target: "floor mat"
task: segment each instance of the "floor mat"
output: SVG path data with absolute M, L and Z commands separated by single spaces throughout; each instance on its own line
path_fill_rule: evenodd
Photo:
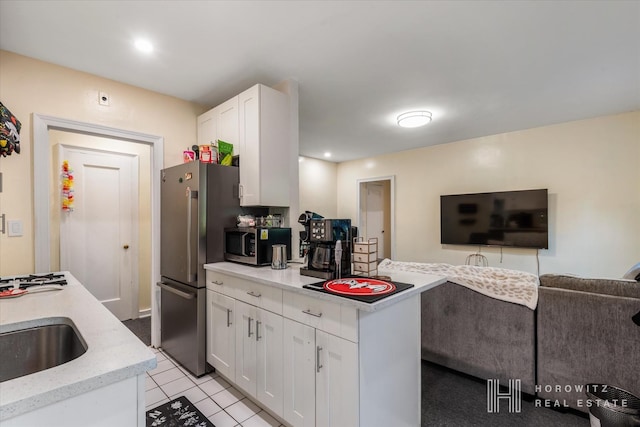
M 215 427 L 186 397 L 181 396 L 171 401 L 164 403 L 146 412 L 146 427 L 181 427 L 185 426 L 194 427 Z

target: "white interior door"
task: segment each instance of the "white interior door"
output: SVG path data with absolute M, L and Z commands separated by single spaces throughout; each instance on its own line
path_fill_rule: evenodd
M 66 147 L 61 146 L 60 159 L 68 161 L 74 176 L 74 202 L 73 211 L 62 213 L 60 224 L 60 264 L 62 270 L 69 271 L 121 321 L 136 317 L 137 307 L 133 306 L 134 296 L 138 291 L 137 283 L 133 281 L 137 255 L 137 218 L 138 176 L 137 157 L 131 155 Z

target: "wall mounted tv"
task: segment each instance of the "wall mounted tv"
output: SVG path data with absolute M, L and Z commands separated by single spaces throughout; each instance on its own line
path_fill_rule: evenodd
M 451 195 L 442 195 L 440 199 L 441 213 L 441 243 L 455 245 L 480 245 L 548 249 L 548 194 L 547 189 Z

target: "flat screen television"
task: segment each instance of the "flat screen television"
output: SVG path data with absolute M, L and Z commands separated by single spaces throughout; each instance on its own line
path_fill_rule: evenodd
M 441 215 L 441 243 L 453 245 L 480 245 L 548 249 L 548 194 L 547 189 L 537 189 L 535 190 L 511 191 L 484 193 L 448 195 L 442 195 L 440 199 Z

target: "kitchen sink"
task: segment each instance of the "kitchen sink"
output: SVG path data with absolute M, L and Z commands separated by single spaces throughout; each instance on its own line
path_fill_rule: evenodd
M 54 319 L 54 323 L 0 333 L 0 382 L 2 382 L 58 366 L 78 358 L 87 351 L 87 345 L 71 320 L 67 318 L 57 318 L 53 319 L 42 319 L 47 323 Z

